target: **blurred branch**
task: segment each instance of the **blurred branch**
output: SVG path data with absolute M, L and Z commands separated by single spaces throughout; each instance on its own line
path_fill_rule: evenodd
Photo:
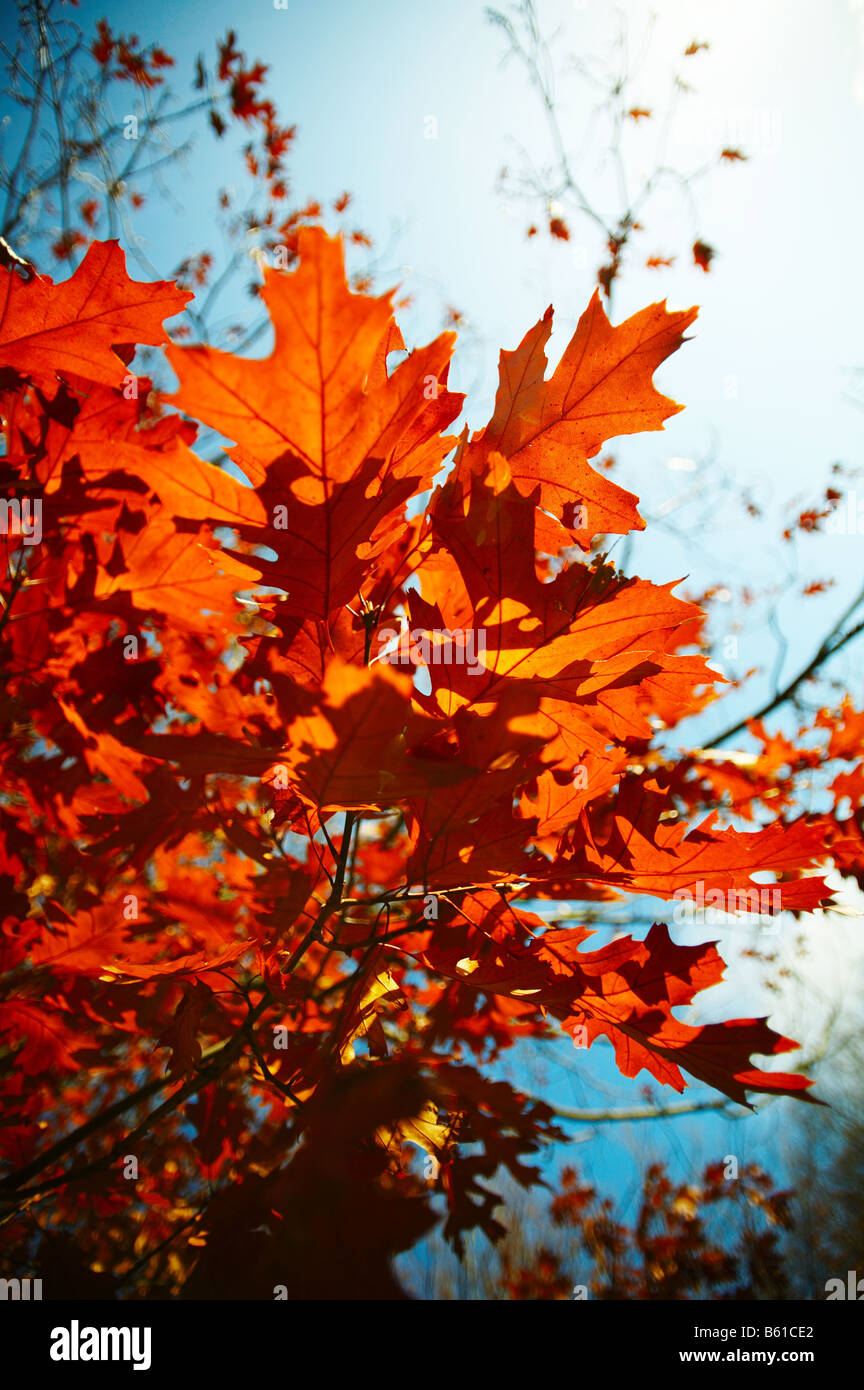
M 746 729 L 750 721 L 762 719 L 793 697 L 803 682 L 814 676 L 827 661 L 864 631 L 864 619 L 843 634 L 842 628 L 864 600 L 864 588 L 862 588 L 840 616 L 809 663 L 782 689 L 778 691 L 755 713 L 745 716 L 711 740 L 714 745 L 718 745 Z
M 580 1122 L 601 1123 L 617 1121 L 631 1121 L 654 1120 L 707 1111 L 727 1111 L 736 1103 L 722 1096 L 714 1100 L 674 1102 L 666 1106 L 649 1104 L 607 1109 L 603 1108 L 570 1108 L 544 1101 L 559 1118 Z M 731 1114 L 729 1118 L 742 1118 Z

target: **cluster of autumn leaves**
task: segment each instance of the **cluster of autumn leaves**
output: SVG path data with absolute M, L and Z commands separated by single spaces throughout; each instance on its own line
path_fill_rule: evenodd
M 279 246 L 292 264 L 296 256 L 297 230 L 303 224 L 320 221 L 321 207 L 314 202 L 288 212 L 287 201 L 291 188 L 286 163 L 297 133 L 295 125 L 281 125 L 274 102 L 264 92 L 269 66 L 250 59 L 237 45 L 237 34 L 231 29 L 217 44 L 216 63 L 210 71 L 202 54 L 196 58 L 193 91 L 198 94 L 187 109 L 166 110 L 165 74 L 176 60 L 158 44 L 142 45 L 137 35 L 115 34 L 107 20 L 100 19 L 89 50 L 98 74 L 96 81 L 86 79 L 76 98 L 87 110 L 86 139 L 76 138 L 67 124 L 60 136 L 66 160 L 84 169 L 118 128 L 113 122 L 94 139 L 103 100 L 115 84 L 130 84 L 140 92 L 162 88 L 159 119 L 171 121 L 206 106 L 210 127 L 220 140 L 234 121 L 250 136 L 243 150 L 245 168 L 258 182 L 264 201 L 257 209 L 245 208 L 232 230 L 258 231 L 265 254 Z M 93 193 L 99 186 L 97 179 L 81 179 L 87 192 L 50 248 L 57 261 L 72 261 L 99 224 L 107 208 Z M 105 194 L 106 204 L 123 205 L 125 212 L 141 210 L 147 198 L 134 184 L 141 178 L 141 160 L 126 159 L 122 175 L 109 180 Z M 213 257 L 205 251 L 181 261 L 176 275 L 201 287 L 209 280 Z M 62 83 L 43 33 L 40 65 L 52 71 L 52 92 Z M 152 109 L 145 108 L 141 134 L 146 145 L 157 123 Z M 137 117 L 124 117 L 124 140 L 139 140 Z M 235 191 L 227 187 L 220 192 L 219 207 L 224 213 L 232 209 Z M 343 213 L 351 200 L 345 193 L 333 203 L 333 212 Z M 349 235 L 355 244 L 369 245 L 369 238 L 357 229 Z
M 753 1163 L 732 1177 L 722 1163 L 709 1164 L 696 1182 L 673 1183 L 661 1165 L 651 1164 L 645 1169 L 636 1217 L 631 1228 L 622 1222 L 612 1199 L 600 1196 L 572 1167 L 562 1170 L 559 1190 L 549 1202 L 550 1227 L 543 1246 L 527 1250 L 514 1239 L 504 1245 L 500 1285 L 512 1300 L 577 1300 L 786 1299 L 791 1294 L 779 1234 L 791 1227 L 790 1192 L 774 1190 L 770 1178 Z M 745 1221 L 736 1220 L 736 1208 L 748 1212 Z M 717 1239 L 718 1223 L 725 1239 Z
M 553 374 L 546 376 L 551 310 L 502 361 L 493 417 L 484 431 L 448 435 L 464 401 L 446 385 L 454 333 L 407 354 L 388 299 L 348 291 L 340 242 L 314 227 L 299 232 L 299 268 L 264 275 L 275 345 L 260 361 L 201 346 L 165 349 L 180 388 L 168 397 L 130 370 L 136 344 L 158 345 L 190 296 L 171 284 L 130 281 L 117 243 L 96 243 L 65 283 L 5 271 L 0 296 L 0 359 L 7 498 L 42 500 L 43 538 L 37 546 L 7 526 L 0 639 L 4 669 L 0 1076 L 7 1120 L 0 1132 L 12 1242 L 32 1237 L 31 1206 L 52 1197 L 53 1259 L 67 1276 L 212 1296 L 283 1283 L 302 1293 L 357 1296 L 346 1250 L 362 1254 L 369 1297 L 395 1292 L 389 1258 L 434 1223 L 427 1182 L 407 1156 L 423 1148 L 447 1199 L 447 1233 L 458 1248 L 467 1229 L 501 1232 L 489 1179 L 501 1164 L 523 1185 L 537 1174 L 524 1160 L 556 1132 L 552 1110 L 485 1074 L 480 1064 L 522 1036 L 609 1040 L 620 1069 L 683 1090 L 685 1073 L 744 1103 L 750 1091 L 807 1095 L 804 1077 L 759 1069 L 751 1058 L 794 1048 L 760 1019 L 690 1026 L 675 1015 L 724 973 L 714 945 L 676 945 L 665 924 L 585 950 L 588 929 L 547 925 L 567 903 L 752 889 L 754 872 L 774 871 L 783 909 L 807 911 L 832 899 L 815 867 L 828 856 L 852 872 L 861 861 L 858 819 L 795 814 L 793 759 L 756 727 L 765 749 L 748 766 L 653 748 L 656 731 L 706 707 L 719 680 L 696 650 L 705 615 L 666 586 L 623 576 L 598 552 L 596 537 L 642 528 L 634 497 L 589 463 L 609 437 L 658 428 L 677 408 L 651 382 L 695 316 L 654 305 L 613 329 L 595 295 Z M 404 625 L 429 631 L 483 631 L 482 670 L 434 662 L 424 672 L 375 660 L 377 631 Z M 694 814 L 725 796 L 744 820 L 767 804 L 771 822 L 742 832 Z M 863 719 L 849 707 L 831 730 L 833 756 L 858 759 Z M 194 452 L 198 424 L 229 440 L 225 467 Z M 141 1159 L 134 1190 L 119 1171 L 128 1153 Z M 79 1229 L 83 1208 L 103 1218 Z

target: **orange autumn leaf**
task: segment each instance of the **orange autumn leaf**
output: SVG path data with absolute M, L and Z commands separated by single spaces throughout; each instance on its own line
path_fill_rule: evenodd
M 236 528 L 247 543 L 276 547 L 279 559 L 261 563 L 266 581 L 286 590 L 299 610 L 321 618 L 354 595 L 368 561 L 387 547 L 404 523 L 404 507 L 410 497 L 428 485 L 453 441 L 439 432 L 457 416 L 462 399 L 445 388 L 454 335 L 443 333 L 428 348 L 417 350 L 388 377 L 381 367 L 387 352 L 399 346 L 389 299 L 351 293 L 345 280 L 340 243 L 316 228 L 303 228 L 299 235 L 300 269 L 292 276 L 266 271 L 262 296 L 273 321 L 277 341 L 271 358 L 257 363 L 208 348 L 172 348 L 168 355 L 182 383 L 175 403 L 238 442 L 228 453 L 256 487 L 255 511 Z
M 422 960 L 436 971 L 484 993 L 510 994 L 560 1017 L 567 1032 L 584 1026 L 587 1046 L 602 1034 L 612 1040 L 623 1074 L 634 1077 L 644 1067 L 659 1080 L 679 1091 L 685 1089 L 679 1067 L 719 1088 L 732 1099 L 746 1104 L 746 1088 L 766 1090 L 806 1090 L 806 1079 L 761 1072 L 750 1065 L 749 1052 L 780 1053 L 796 1046 L 764 1026 L 764 1020 L 740 1020 L 696 1029 L 681 1023 L 671 1014 L 674 1007 L 692 1002 L 695 993 L 721 981 L 724 965 L 713 945 L 679 946 L 672 942 L 664 925 L 654 925 L 644 943 L 625 936 L 593 952 L 579 949 L 592 933 L 581 929 L 549 930 L 522 946 L 518 936 L 543 929 L 540 919 L 503 906 L 495 894 L 471 894 L 461 901 L 459 913 L 448 917 L 448 931 L 440 946 L 435 942 L 421 953 Z
M 428 753 L 424 758 L 422 744 L 438 730 L 435 722 L 411 711 L 411 679 L 380 666 L 367 671 L 333 660 L 328 669 L 318 707 L 297 716 L 287 730 L 288 742 L 277 764 L 265 774 L 264 782 L 273 784 L 277 813 L 282 800 L 280 792 L 294 792 L 317 809 L 376 810 L 468 777 L 472 770 Z
M 116 344 L 132 343 L 163 344 L 167 339 L 162 321 L 182 311 L 192 295 L 169 282 L 143 283 L 131 280 L 126 273 L 124 253 L 116 241 L 92 243 L 79 268 L 60 286 L 39 275 L 26 284 L 17 275 L 4 274 L 0 299 L 0 366 L 9 366 L 53 392 L 59 377 L 70 373 L 107 385 L 120 385 L 127 368 L 114 350 Z
M 515 351 L 502 351 L 494 414 L 487 428 L 475 435 L 459 461 L 460 474 L 483 470 L 491 450 L 506 458 L 514 481 L 524 494 L 540 483 L 539 504 L 577 533 L 583 544 L 600 532 L 624 533 L 645 527 L 636 509 L 636 498 L 594 470 L 589 463 L 607 440 L 626 434 L 662 429 L 664 420 L 683 408 L 654 389 L 651 375 L 661 362 L 680 346 L 697 310 L 669 313 L 661 303 L 644 310 L 617 327 L 611 326 L 596 291 L 553 375 L 546 380 L 546 348 L 552 327 L 551 307 Z

